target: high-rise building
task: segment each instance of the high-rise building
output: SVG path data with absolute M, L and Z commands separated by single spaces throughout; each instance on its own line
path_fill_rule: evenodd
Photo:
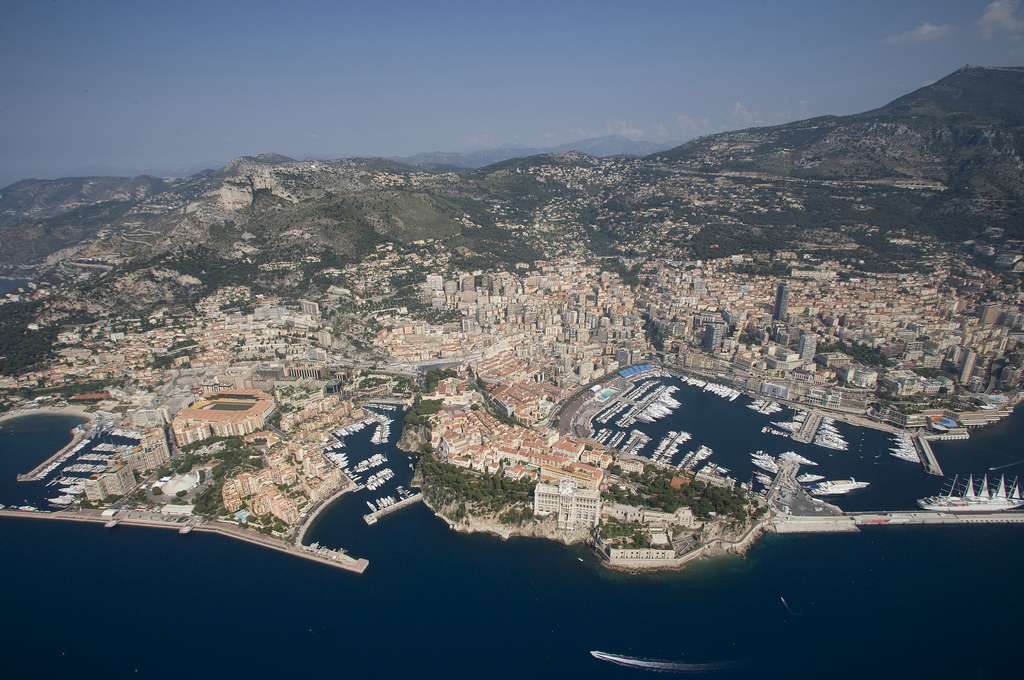
M 981 325 L 992 325 L 997 321 L 1002 310 L 1000 304 L 986 304 L 980 306 L 978 315 Z
M 790 295 L 790 288 L 787 281 L 783 281 L 778 285 L 773 313 L 773 320 L 785 320 L 788 313 L 788 307 Z
M 711 351 L 722 346 L 725 328 L 724 324 L 718 323 L 710 323 L 705 326 L 703 342 L 704 349 Z
M 817 342 L 817 336 L 807 333 L 801 336 L 798 345 L 798 351 L 802 361 L 812 361 L 816 352 Z
M 135 485 L 135 478 L 132 469 L 124 463 L 116 463 L 101 473 L 92 475 L 82 483 L 87 500 L 95 502 L 102 500 L 109 496 L 123 496 Z
M 960 384 L 965 384 L 970 381 L 975 365 L 977 354 L 975 351 L 969 349 L 963 357 L 958 378 Z

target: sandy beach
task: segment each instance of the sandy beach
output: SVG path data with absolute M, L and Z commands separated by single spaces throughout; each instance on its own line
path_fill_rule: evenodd
M 46 406 L 42 407 L 28 409 L 20 408 L 16 408 L 0 415 L 0 422 L 21 417 L 35 415 L 70 415 L 82 417 L 91 423 L 95 418 L 95 413 L 87 412 L 84 406 L 70 405 L 65 407 Z

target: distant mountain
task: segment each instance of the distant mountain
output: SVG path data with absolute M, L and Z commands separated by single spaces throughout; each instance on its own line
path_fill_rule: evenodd
M 179 179 L 90 177 L 23 181 L 0 190 L 0 268 L 15 274 L 30 269 L 53 279 L 83 283 L 82 296 L 62 304 L 64 314 L 84 307 L 97 315 L 116 307 L 143 310 L 159 301 L 177 303 L 224 284 L 244 284 L 275 295 L 343 283 L 339 277 L 349 264 L 376 257 L 382 244 L 448 250 L 450 267 L 471 271 L 570 254 L 716 258 L 757 252 L 769 270 L 775 264 L 765 255 L 780 250 L 802 253 L 811 261 L 835 260 L 863 271 L 895 271 L 923 260 L 922 243 L 953 243 L 990 236 L 1019 251 L 1024 232 L 1024 68 L 966 68 L 871 112 L 717 134 L 640 157 L 652 148 L 618 136 L 586 140 L 548 151 L 508 147 L 474 154 L 422 154 L 402 160 L 379 158 L 296 160 L 276 154 L 239 157 L 220 167 Z
M 146 176 L 132 178 L 100 177 L 81 177 L 52 180 L 24 180 L 11 185 L 0 191 L 0 226 L 17 222 L 26 218 L 47 218 L 99 202 L 114 201 L 126 202 L 142 199 L 167 189 L 167 183 L 160 179 Z
M 1004 217 L 1019 213 L 1024 196 L 1024 68 L 988 68 L 967 66 L 931 85 L 919 89 L 873 111 L 841 117 L 827 116 L 772 127 L 756 128 L 701 137 L 655 157 L 698 171 L 729 171 L 805 179 L 859 181 L 946 190 L 961 196 L 979 209 L 996 210 Z
M 610 135 L 603 137 L 581 140 L 549 148 L 534 148 L 516 145 L 510 145 L 468 153 L 440 152 L 419 153 L 413 156 L 397 159 L 412 165 L 435 168 L 475 169 L 510 159 L 561 152 L 576 151 L 600 158 L 623 155 L 643 156 L 674 147 L 674 143 L 657 143 L 631 140 L 621 135 Z

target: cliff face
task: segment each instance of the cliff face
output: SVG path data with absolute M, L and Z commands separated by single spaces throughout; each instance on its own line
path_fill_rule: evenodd
M 488 533 L 506 540 L 512 537 L 524 537 L 541 538 L 557 541 L 568 545 L 588 541 L 591 532 L 586 529 L 562 530 L 557 527 L 557 521 L 553 516 L 542 518 L 535 518 L 520 525 L 510 525 L 499 522 L 495 514 L 474 514 L 472 508 L 468 508 L 467 516 L 461 520 L 450 519 L 456 508 L 436 508 L 430 505 L 424 497 L 424 503 L 433 511 L 435 515 L 447 523 L 451 529 L 465 533 Z
M 420 445 L 430 442 L 431 427 L 428 425 L 404 425 L 397 446 L 401 450 L 409 453 L 420 454 Z

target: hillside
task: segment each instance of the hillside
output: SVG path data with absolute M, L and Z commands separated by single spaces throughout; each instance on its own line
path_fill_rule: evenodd
M 366 272 L 353 280 L 344 268 L 371 260 L 387 243 L 437 266 L 472 271 L 563 255 L 698 258 L 759 254 L 756 266 L 765 268 L 773 251 L 796 252 L 808 262 L 830 259 L 864 271 L 892 271 L 919 265 L 931 243 L 954 243 L 996 235 L 1003 242 L 1024 237 L 1024 129 L 1024 69 L 968 67 L 874 111 L 712 135 L 648 157 L 605 157 L 570 151 L 509 159 L 465 173 L 431 170 L 388 159 L 296 160 L 274 154 L 237 158 L 223 167 L 178 180 L 94 178 L 18 182 L 0 193 L 0 273 L 44 276 L 55 282 L 78 283 L 78 294 L 53 306 L 54 311 L 132 309 L 186 301 L 221 284 L 244 283 L 269 294 L 299 295 L 310 288 L 369 286 Z M 400 267 L 394 276 L 412 281 L 424 272 Z
M 772 127 L 748 129 L 700 138 L 656 157 L 680 167 L 702 172 L 743 172 L 761 176 L 852 182 L 946 191 L 945 210 L 963 215 L 984 211 L 990 220 L 1019 223 L 1024 186 L 1024 69 L 966 67 L 941 80 L 902 97 L 874 111 L 844 117 L 823 117 Z

